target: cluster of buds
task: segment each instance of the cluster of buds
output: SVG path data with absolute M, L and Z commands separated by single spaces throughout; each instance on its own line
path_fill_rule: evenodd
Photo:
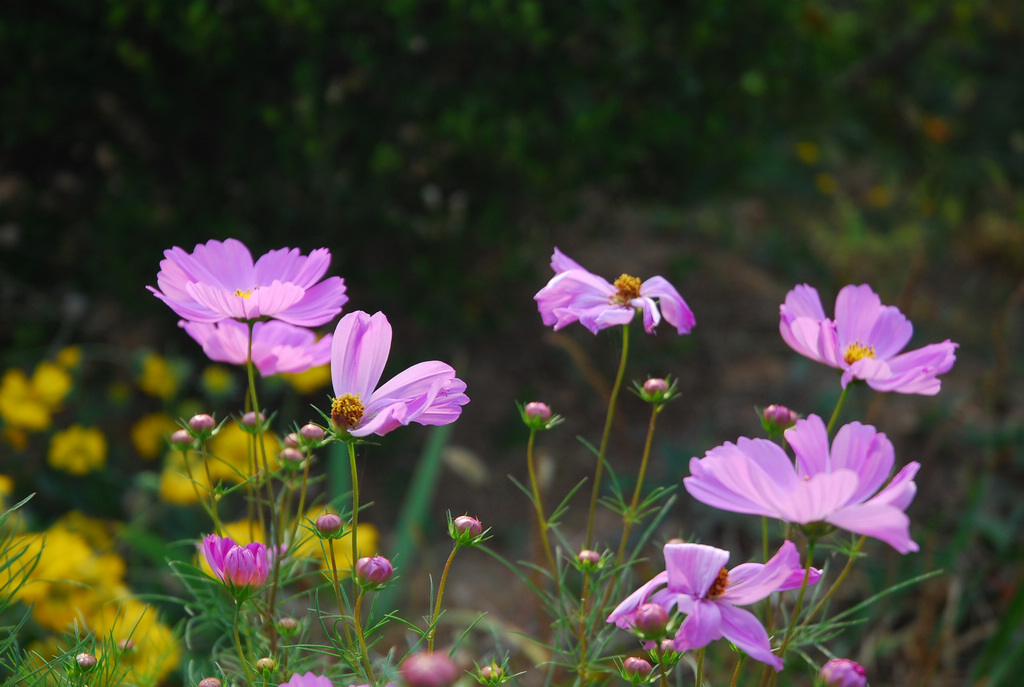
M 325 442 L 326 431 L 318 425 L 312 423 L 308 423 L 295 432 L 291 432 L 285 437 L 283 442 L 286 448 L 291 448 L 300 449 L 308 451 L 321 447 Z
M 564 419 L 559 415 L 553 414 L 550 407 L 546 403 L 534 401 L 519 406 L 520 414 L 525 425 L 532 430 L 548 430 L 562 423 Z
M 452 519 L 449 517 L 448 530 L 451 537 L 459 546 L 474 546 L 482 542 L 488 538 L 480 520 L 474 517 L 467 515 L 462 515 Z
M 220 428 L 214 417 L 206 413 L 200 413 L 191 417 L 184 427 L 173 432 L 168 440 L 174 450 L 186 451 L 192 449 L 196 441 L 204 442 L 216 435 Z
M 356 582 L 365 590 L 376 590 L 381 588 L 393 577 L 394 569 L 390 560 L 382 556 L 377 555 L 372 557 L 363 557 L 357 560 L 354 571 Z
M 634 381 L 635 392 L 646 402 L 653 404 L 659 411 L 667 402 L 678 396 L 676 391 L 677 381 L 668 377 L 666 378 L 649 378 L 642 385 L 638 381 Z

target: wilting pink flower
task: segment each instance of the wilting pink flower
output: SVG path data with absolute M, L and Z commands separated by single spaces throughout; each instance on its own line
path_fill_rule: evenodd
M 332 335 L 328 334 L 318 341 L 315 334 L 306 328 L 271 320 L 253 324 L 252 360 L 262 376 L 270 376 L 280 373 L 299 373 L 315 366 L 324 365 L 330 361 Z M 204 352 L 211 360 L 245 366 L 249 358 L 249 329 L 246 323 L 233 320 L 225 320 L 215 323 L 192 322 L 183 320 L 178 323 L 188 334 L 202 346 Z
M 920 466 L 918 462 L 910 462 L 883 488 L 894 466 L 894 448 L 888 438 L 873 427 L 854 422 L 839 429 L 830 447 L 824 422 L 816 415 L 811 415 L 784 433 L 796 456 L 796 466 L 779 445 L 764 439 L 740 438 L 736 444 L 728 443 L 708 451 L 703 459 L 691 458 L 690 467 L 691 476 L 684 479 L 685 488 L 697 500 L 722 510 L 773 517 L 795 524 L 827 523 L 836 527 L 882 540 L 902 553 L 918 550 L 918 546 L 909 536 L 909 519 L 905 513 L 917 490 L 913 478 Z
M 675 288 L 664 277 L 656 276 L 642 282 L 639 278 L 623 274 L 613 283 L 589 272 L 555 248 L 551 264 L 556 274 L 535 296 L 544 324 L 557 330 L 577 320 L 595 334 L 601 329 L 631 323 L 636 310 L 642 310 L 645 331 L 651 333 L 663 318 L 681 334 L 687 334 L 695 324 L 693 313 Z
M 327 678 L 323 676 L 318 676 L 311 672 L 308 672 L 303 675 L 297 673 L 293 674 L 290 680 L 285 683 L 281 683 L 279 687 L 334 687 L 332 682 Z
M 955 350 L 959 345 L 948 340 L 900 354 L 910 340 L 914 327 L 895 306 L 883 306 L 879 298 L 868 285 L 845 286 L 837 295 L 834 322 L 826 317 L 817 290 L 806 284 L 796 287 L 788 293 L 785 302 L 780 308 L 780 332 L 787 344 L 800 354 L 843 371 L 841 382 L 844 389 L 854 379 L 863 380 L 876 391 L 935 395 L 941 388 L 937 375 L 950 371 L 955 361 Z
M 283 248 L 266 253 L 254 263 L 249 249 L 235 238 L 222 241 L 212 240 L 196 246 L 192 254 L 178 247 L 167 250 L 157 277 L 158 287 L 146 287 L 184 319 L 194 322 L 214 323 L 225 319 L 250 320 L 273 318 L 298 326 L 318 326 L 337 316 L 347 299 L 342 278 L 332 277 L 320 282 L 330 263 L 330 252 L 325 248 L 316 249 L 304 257 L 298 249 Z
M 715 640 L 724 637 L 753 659 L 769 664 L 778 671 L 782 669 L 783 659 L 772 653 L 767 632 L 753 614 L 736 606 L 754 604 L 775 592 L 797 588 L 801 585 L 805 574 L 795 545 L 787 540 L 773 558 L 765 564 L 746 563 L 729 570 L 725 568 L 730 552 L 710 546 L 688 543 L 669 543 L 664 546 L 666 569 L 634 592 L 609 615 L 606 620 L 630 631 L 635 625 L 635 614 L 647 603 L 656 603 L 670 612 L 675 609 L 686 616 L 675 636 L 674 649 L 680 652 L 703 647 Z M 807 583 L 817 583 L 822 571 L 811 568 Z
M 456 377 L 453 367 L 439 361 L 422 362 L 412 366 L 377 388 L 391 346 L 392 330 L 387 318 L 379 312 L 371 316 L 359 310 L 342 318 L 336 329 L 332 346 L 331 367 L 335 397 L 332 404 L 332 421 L 353 436 L 362 437 L 372 434 L 383 435 L 398 427 L 414 422 L 424 425 L 444 425 L 453 422 L 460 416 L 462 408 L 469 400 L 465 394 L 466 384 Z
M 200 545 L 200 549 L 214 574 L 217 578 L 234 589 L 238 590 L 261 587 L 265 582 L 269 571 L 269 561 L 267 549 L 262 543 L 255 542 L 242 546 L 235 543 L 232 539 L 211 534 L 205 537 Z

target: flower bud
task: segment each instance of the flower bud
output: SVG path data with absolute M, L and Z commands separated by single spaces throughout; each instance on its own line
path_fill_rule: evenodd
M 221 680 L 215 677 L 206 677 L 199 681 L 197 687 L 221 687 Z
M 180 429 L 173 432 L 170 437 L 170 444 L 174 449 L 184 451 L 191 448 L 194 440 L 192 435 L 185 429 Z
M 341 517 L 334 513 L 324 513 L 318 517 L 315 523 L 317 534 L 324 538 L 333 538 L 341 532 L 343 524 Z
M 299 430 L 299 435 L 308 442 L 319 442 L 323 440 L 325 435 L 325 432 L 323 428 L 313 423 L 308 423 Z
M 293 617 L 288 616 L 280 618 L 277 622 L 277 629 L 280 634 L 286 637 L 292 636 L 298 632 L 299 628 L 299 623 L 297 619 Z
M 266 419 L 263 413 L 256 414 L 254 411 L 249 411 L 241 416 L 239 419 L 239 423 L 244 430 L 252 432 L 260 430 L 266 422 Z
M 654 404 L 658 409 L 676 396 L 676 382 L 670 378 L 649 378 L 642 385 L 638 381 L 634 381 L 634 387 L 637 394 L 646 402 Z
M 394 571 L 391 563 L 386 557 L 378 556 L 360 558 L 356 563 L 355 570 L 356 581 L 363 587 L 367 589 L 378 588 L 387 582 L 392 576 Z
M 584 549 L 579 552 L 577 556 L 578 566 L 583 572 L 591 572 L 600 568 L 603 561 L 602 555 L 596 551 L 588 549 Z
M 305 454 L 297 448 L 290 447 L 284 449 L 279 452 L 278 456 L 286 467 L 293 467 L 291 468 L 301 467 L 303 462 L 305 459 Z
M 660 651 L 663 655 L 668 655 L 676 651 L 674 639 L 670 638 L 666 638 L 661 641 L 658 646 Z
M 554 427 L 562 422 L 562 418 L 552 413 L 551 409 L 546 403 L 533 401 L 528 403 L 524 406 L 520 406 L 520 413 L 524 424 L 532 430 L 546 430 Z
M 136 647 L 135 643 L 131 638 L 120 640 L 117 644 L 118 649 L 125 652 L 129 652 L 134 651 Z
M 453 540 L 461 545 L 470 546 L 476 545 L 482 541 L 483 529 L 482 523 L 476 518 L 468 515 L 460 515 L 449 522 L 449 533 Z
M 850 659 L 841 658 L 834 658 L 826 662 L 818 675 L 825 687 L 863 687 L 867 684 L 865 668 Z
M 258 659 L 255 666 L 257 671 L 264 674 L 272 673 L 276 668 L 276 661 L 272 658 L 266 657 Z
M 657 639 L 664 635 L 669 619 L 668 612 L 661 605 L 654 603 L 645 603 L 636 610 L 633 616 L 633 625 L 643 638 L 652 640 Z
M 96 656 L 90 653 L 83 652 L 76 655 L 76 664 L 83 672 L 87 672 L 93 669 L 98 663 Z
M 648 394 L 653 394 L 667 391 L 669 387 L 668 382 L 662 378 L 649 378 L 643 385 L 643 391 Z
M 647 660 L 639 657 L 628 657 L 623 661 L 622 668 L 622 677 L 634 684 L 638 684 L 644 682 L 651 674 L 653 667 Z
M 409 687 L 449 687 L 454 684 L 460 674 L 454 662 L 445 654 L 441 652 L 421 652 L 407 657 L 400 667 L 400 671 L 405 683 Z
M 300 445 L 300 438 L 298 434 L 294 432 L 292 432 L 284 436 L 283 443 L 286 448 L 298 448 Z
M 770 437 L 776 436 L 795 425 L 799 417 L 796 412 L 784 406 L 774 404 L 768 406 L 762 410 L 761 414 L 762 426 L 768 433 Z
M 505 675 L 502 667 L 492 663 L 483 666 L 479 668 L 478 677 L 478 682 L 485 685 L 492 686 L 500 684 L 504 681 Z
M 216 421 L 210 414 L 202 413 L 193 416 L 188 422 L 189 429 L 192 435 L 198 438 L 204 439 L 211 437 L 216 426 Z

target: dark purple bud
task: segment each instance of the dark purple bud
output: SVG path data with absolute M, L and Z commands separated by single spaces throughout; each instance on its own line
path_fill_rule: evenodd
M 653 668 L 649 661 L 639 657 L 627 657 L 623 662 L 622 670 L 623 678 L 635 684 L 645 681 L 651 673 Z
M 405 683 L 409 687 L 449 687 L 454 684 L 460 674 L 456 665 L 446 654 L 439 652 L 422 652 L 408 656 L 399 668 Z
M 827 661 L 820 671 L 819 676 L 825 687 L 863 687 L 867 684 L 865 668 L 850 659 L 841 658 L 834 658 Z
M 391 563 L 386 557 L 378 556 L 360 558 L 357 562 L 355 568 L 356 581 L 362 586 L 368 588 L 373 588 L 381 586 L 389 580 L 392 576 L 394 571 Z
M 665 632 L 668 623 L 669 617 L 666 609 L 655 603 L 645 603 L 638 608 L 635 612 L 633 618 L 634 627 L 639 631 L 644 638 L 651 639 L 656 639 L 661 637 Z

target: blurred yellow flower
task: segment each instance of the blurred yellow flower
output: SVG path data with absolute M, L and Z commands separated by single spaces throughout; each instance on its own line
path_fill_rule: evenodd
M 153 396 L 165 399 L 171 398 L 177 391 L 177 380 L 171 367 L 165 358 L 153 353 L 149 353 L 142 359 L 142 370 L 138 380 L 139 388 L 146 393 Z
M 314 366 L 300 373 L 284 373 L 280 376 L 286 381 L 299 393 L 305 395 L 311 394 L 325 387 L 331 383 L 331 373 L 329 365 Z
M 8 369 L 0 382 L 0 415 L 7 425 L 22 428 L 31 431 L 40 431 L 49 427 L 52 413 L 59 409 L 61 403 L 71 389 L 72 381 L 69 375 L 61 368 L 54 363 L 43 361 L 38 364 L 30 380 L 24 372 L 17 368 Z
M 82 355 L 80 347 L 76 346 L 67 346 L 59 351 L 56 356 L 56 363 L 63 368 L 67 370 L 72 370 L 78 367 L 81 361 Z
M 91 517 L 78 510 L 72 510 L 64 514 L 51 526 L 51 530 L 58 528 L 81 536 L 85 539 L 89 546 L 98 551 L 105 552 L 111 550 L 115 544 L 115 535 L 120 525 L 119 521 Z
M 868 190 L 866 196 L 866 203 L 872 207 L 879 208 L 888 207 L 892 201 L 891 193 L 888 188 L 880 185 L 875 185 Z
M 13 479 L 9 476 L 4 474 L 0 474 L 0 505 L 5 507 L 8 502 L 8 497 L 13 493 L 14 487 Z
M 154 413 L 143 416 L 131 427 L 131 440 L 139 456 L 145 459 L 150 460 L 159 456 L 167 446 L 166 436 L 178 429 L 178 425 L 167 415 L 163 413 Z
M 838 183 L 833 175 L 826 172 L 821 172 L 815 175 L 814 182 L 819 192 L 825 195 L 834 195 L 838 189 Z
M 102 468 L 106 464 L 107 442 L 105 437 L 99 429 L 75 424 L 65 430 L 55 433 L 51 440 L 47 461 L 51 467 L 76 475 L 83 475 Z
M 130 667 L 125 682 L 142 687 L 147 687 L 159 684 L 164 677 L 179 665 L 181 648 L 179 640 L 168 626 L 160 622 L 155 609 L 133 597 L 105 604 L 92 619 L 90 627 L 98 637 L 111 639 L 115 645 L 107 649 L 114 651 L 120 650 L 118 645 L 127 645 L 131 648 L 119 655 L 123 665 Z
M 796 144 L 796 152 L 797 156 L 804 164 L 811 165 L 815 164 L 820 159 L 820 150 L 818 145 L 809 141 L 801 141 Z
M 235 379 L 230 369 L 223 365 L 209 365 L 203 371 L 201 377 L 201 382 L 204 389 L 210 396 L 217 397 L 225 396 L 233 392 L 235 388 Z

